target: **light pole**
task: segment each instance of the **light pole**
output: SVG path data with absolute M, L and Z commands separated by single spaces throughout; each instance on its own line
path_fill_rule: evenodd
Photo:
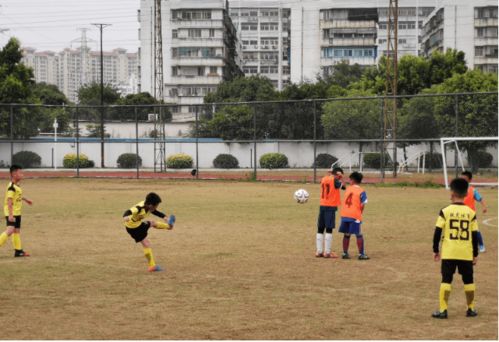
M 112 24 L 96 23 L 92 23 L 92 25 L 99 27 L 100 33 L 100 99 L 101 113 L 100 117 L 101 135 L 101 167 L 103 168 L 105 167 L 104 162 L 104 117 L 103 100 L 104 92 L 103 69 L 103 29 Z
M 57 167 L 57 133 L 58 125 L 57 118 L 55 118 L 54 121 L 53 125 L 54 131 L 54 168 L 56 171 Z

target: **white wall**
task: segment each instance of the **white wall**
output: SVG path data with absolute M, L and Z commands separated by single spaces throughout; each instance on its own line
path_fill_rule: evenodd
M 252 143 L 199 143 L 199 168 L 211 168 L 213 159 L 219 154 L 226 153 L 234 155 L 238 160 L 241 168 L 248 168 L 252 166 L 252 155 L 254 147 Z M 313 162 L 313 144 L 306 142 L 270 142 L 257 144 L 257 160 L 263 153 L 274 152 L 284 153 L 288 158 L 290 167 L 309 168 Z M 348 160 L 351 155 L 359 151 L 359 143 L 352 143 L 330 142 L 330 143 L 317 143 L 317 153 L 328 153 L 340 159 Z M 24 150 L 35 152 L 42 157 L 42 167 L 51 167 L 54 144 L 50 142 L 32 142 L 28 143 L 14 143 L 14 153 Z M 117 167 L 117 158 L 123 153 L 135 153 L 137 147 L 132 142 L 118 143 L 105 143 L 105 167 Z M 177 153 L 186 153 L 195 159 L 196 149 L 194 142 L 182 143 L 166 143 L 166 156 Z M 80 152 L 86 154 L 96 165 L 100 165 L 100 142 L 85 142 L 80 144 Z M 139 153 L 143 162 L 143 167 L 151 169 L 154 165 L 154 147 L 152 142 L 139 144 Z M 62 167 L 62 161 L 64 154 L 76 152 L 76 147 L 74 143 L 62 142 L 57 145 L 57 154 L 56 161 L 58 167 Z M 10 143 L 2 142 L 0 146 L 0 160 L 5 164 L 10 165 Z M 410 157 L 422 151 L 429 151 L 429 144 L 410 145 L 406 150 L 407 156 Z M 376 144 L 363 144 L 363 152 L 378 152 Z M 450 149 L 447 153 L 447 166 L 454 166 L 454 152 Z M 498 149 L 494 147 L 487 150 L 494 156 L 493 165 L 497 167 Z M 398 149 L 398 161 L 402 162 L 404 158 L 403 149 Z M 440 153 L 440 145 L 434 142 L 434 153 Z M 358 154 L 352 157 L 353 165 L 358 165 Z M 411 165 L 415 165 L 414 161 Z

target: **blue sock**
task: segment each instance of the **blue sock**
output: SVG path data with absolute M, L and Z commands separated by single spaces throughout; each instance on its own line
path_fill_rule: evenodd
M 484 246 L 484 243 L 482 235 L 480 231 L 477 232 L 478 242 L 479 246 Z

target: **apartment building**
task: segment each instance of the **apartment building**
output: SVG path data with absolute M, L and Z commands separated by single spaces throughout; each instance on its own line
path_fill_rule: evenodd
M 240 55 L 241 51 L 236 29 L 228 13 L 227 3 L 222 0 L 209 0 L 205 1 L 187 0 L 161 1 L 163 58 L 163 78 L 164 86 L 163 91 L 164 101 L 178 104 L 173 113 L 173 120 L 179 122 L 192 120 L 195 116 L 196 104 L 202 104 L 205 95 L 216 90 L 217 85 L 221 82 L 242 75 Z M 140 66 L 141 89 L 155 95 L 154 54 L 154 0 L 142 0 L 139 14 L 141 26 L 140 33 L 141 46 L 140 51 Z
M 487 72 L 497 72 L 498 54 L 498 32 L 497 17 L 498 7 L 496 1 L 486 0 L 465 1 L 461 0 L 448 0 L 440 2 L 423 23 L 422 47 L 423 55 L 428 56 L 435 51 L 444 51 L 449 48 L 456 49 L 465 52 L 467 65 L 471 68 L 478 68 Z

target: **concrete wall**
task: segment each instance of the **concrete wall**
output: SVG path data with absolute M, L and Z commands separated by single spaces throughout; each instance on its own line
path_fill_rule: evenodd
M 240 168 L 249 168 L 253 166 L 253 143 L 230 143 L 217 142 L 213 143 L 199 143 L 199 168 L 211 168 L 213 160 L 218 154 L 227 153 L 234 155 L 239 161 Z M 290 168 L 310 168 L 313 163 L 313 144 L 306 142 L 270 142 L 257 144 L 257 161 L 263 153 L 274 152 L 284 153 L 288 157 Z M 14 143 L 13 148 L 14 153 L 21 151 L 32 151 L 40 155 L 42 159 L 42 167 L 52 167 L 52 156 L 55 155 L 55 160 L 58 167 L 62 167 L 62 161 L 65 154 L 76 152 L 76 145 L 72 142 L 59 142 L 55 151 L 53 142 L 28 142 L 26 143 Z M 317 144 L 317 153 L 329 153 L 344 161 L 343 165 L 348 167 L 350 158 L 354 166 L 359 165 L 359 143 L 352 143 L 330 142 Z M 105 167 L 117 167 L 116 161 L 122 153 L 135 153 L 136 147 L 134 142 L 105 143 Z M 186 153 L 195 159 L 196 153 L 196 146 L 194 142 L 174 142 L 166 144 L 166 153 L 167 157 L 172 154 L 179 153 Z M 100 143 L 95 141 L 80 143 L 80 152 L 86 154 L 96 165 L 100 165 Z M 143 161 L 143 167 L 149 168 L 154 166 L 154 146 L 152 142 L 139 143 L 139 154 Z M 9 165 L 11 144 L 7 142 L 0 142 L 0 162 Z M 406 150 L 406 154 L 409 158 L 423 151 L 429 151 L 429 144 L 410 145 Z M 379 151 L 374 143 L 363 143 L 362 152 L 374 152 Z M 447 166 L 454 166 L 454 152 L 450 149 L 447 153 Z M 494 156 L 493 165 L 497 167 L 498 150 L 496 146 L 487 150 Z M 403 149 L 398 149 L 398 161 L 402 162 L 404 158 Z M 440 147 L 436 142 L 433 146 L 435 154 L 440 152 Z M 409 165 L 416 165 L 415 160 Z

